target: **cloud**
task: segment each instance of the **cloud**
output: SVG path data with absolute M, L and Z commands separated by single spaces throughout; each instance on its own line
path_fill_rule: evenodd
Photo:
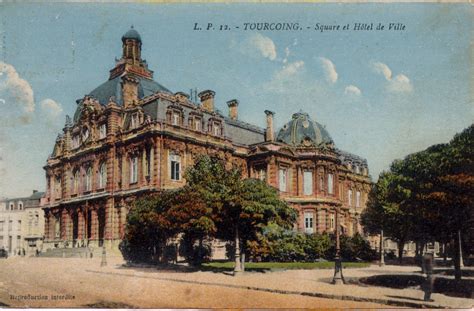
M 3 100 L 7 103 L 11 102 L 22 107 L 23 111 L 26 113 L 32 113 L 35 107 L 34 100 L 33 91 L 29 83 L 25 80 L 20 77 L 16 70 L 12 65 L 0 61 L 0 94 Z
M 298 72 L 303 69 L 304 65 L 304 61 L 297 61 L 293 62 L 283 66 L 282 69 L 277 72 L 276 71 L 275 77 L 278 79 L 285 79 L 296 74 Z
M 392 77 L 392 72 L 390 68 L 385 64 L 380 62 L 374 62 L 372 65 L 372 67 L 375 72 L 383 75 L 387 81 L 390 81 Z
M 332 83 L 334 83 L 336 82 L 338 78 L 338 74 L 336 71 L 335 65 L 334 65 L 332 61 L 326 58 L 322 57 L 319 58 L 319 59 L 323 68 L 325 72 L 326 80 Z
M 258 33 L 251 35 L 246 41 L 244 41 L 240 49 L 243 54 L 252 55 L 256 54 L 264 57 L 270 60 L 274 60 L 277 58 L 277 54 L 275 44 L 273 40 Z
M 407 93 L 412 91 L 413 87 L 411 83 L 409 78 L 405 75 L 403 74 L 399 74 L 392 79 L 387 87 L 387 88 L 390 92 Z
M 357 87 L 353 85 L 350 85 L 346 87 L 344 91 L 344 94 L 350 95 L 354 95 L 359 96 L 361 95 L 361 90 Z
M 63 110 L 60 104 L 53 100 L 48 98 L 41 101 L 40 104 L 41 108 L 47 115 L 53 119 L 57 118 L 62 112 Z
M 413 91 L 413 87 L 410 80 L 407 76 L 403 74 L 399 74 L 394 77 L 392 77 L 393 74 L 391 69 L 386 64 L 379 62 L 372 63 L 372 67 L 375 72 L 384 76 L 388 83 L 386 87 L 389 92 L 396 93 L 407 93 Z

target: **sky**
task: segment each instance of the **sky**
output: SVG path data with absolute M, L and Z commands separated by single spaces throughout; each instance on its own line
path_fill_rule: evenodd
M 265 128 L 265 110 L 274 111 L 276 130 L 290 120 L 293 113 L 303 110 L 327 129 L 338 148 L 367 158 L 372 179 L 376 181 L 380 172 L 388 169 L 393 160 L 424 149 L 433 144 L 448 142 L 455 134 L 472 124 L 474 117 L 472 65 L 472 7 L 468 4 L 222 4 L 148 4 L 48 3 L 36 4 L 0 3 L 0 197 L 28 196 L 33 189 L 44 191 L 46 182 L 43 167 L 65 122 L 65 116 L 75 114 L 76 101 L 107 80 L 109 71 L 121 55 L 121 37 L 132 25 L 140 33 L 143 43 L 142 55 L 154 72 L 154 79 L 173 92 L 210 89 L 216 92 L 216 108 L 227 114 L 227 100 L 239 99 L 239 119 Z M 298 23 L 295 30 L 251 30 L 250 23 Z M 373 23 L 373 30 L 353 30 L 355 23 Z M 340 30 L 316 31 L 316 25 L 340 25 Z M 402 23 L 404 30 L 388 30 L 389 23 Z M 208 23 L 213 23 L 214 30 L 205 30 Z M 384 30 L 374 30 L 379 23 L 385 26 Z M 229 25 L 229 30 L 218 30 L 221 25 Z M 194 30 L 196 22 L 203 30 Z M 341 30 L 348 23 L 350 30 Z

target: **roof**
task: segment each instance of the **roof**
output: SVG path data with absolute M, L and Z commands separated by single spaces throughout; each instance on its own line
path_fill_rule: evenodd
M 134 29 L 133 25 L 132 25 L 130 30 L 127 31 L 122 37 L 122 41 L 125 41 L 127 39 L 133 39 L 138 41 L 141 42 L 141 37 L 139 33 Z
M 302 146 L 316 146 L 334 143 L 328 132 L 322 125 L 315 121 L 313 121 L 307 113 L 301 111 L 292 115 L 292 119 L 279 130 L 276 141 L 296 146 L 304 145 Z
M 349 163 L 362 165 L 367 166 L 367 160 L 361 157 L 351 153 L 338 149 L 336 149 L 337 154 L 339 154 L 339 158 L 343 164 L 347 164 Z

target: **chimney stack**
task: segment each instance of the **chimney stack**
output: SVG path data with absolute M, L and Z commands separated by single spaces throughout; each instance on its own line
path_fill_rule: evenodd
M 214 111 L 214 100 L 215 92 L 211 90 L 206 90 L 199 93 L 198 96 L 199 97 L 202 104 L 202 107 L 204 110 L 211 111 L 209 112 Z
M 233 99 L 229 101 L 228 100 L 227 104 L 229 108 L 229 117 L 233 120 L 237 120 L 238 118 L 238 107 L 239 103 L 237 99 Z
M 265 141 L 274 141 L 273 119 L 274 112 L 267 110 L 265 110 L 267 127 L 266 128 L 266 136 Z

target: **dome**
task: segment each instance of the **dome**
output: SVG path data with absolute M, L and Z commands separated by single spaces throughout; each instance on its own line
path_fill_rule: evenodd
M 279 131 L 276 140 L 294 146 L 318 146 L 333 145 L 334 143 L 328 132 L 326 130 L 321 124 L 312 120 L 307 113 L 301 111 L 292 115 L 292 120 L 284 125 Z
M 135 30 L 133 26 L 131 26 L 131 29 L 126 32 L 122 37 L 122 41 L 125 41 L 127 39 L 133 39 L 138 41 L 141 42 L 141 37 L 139 33 Z

